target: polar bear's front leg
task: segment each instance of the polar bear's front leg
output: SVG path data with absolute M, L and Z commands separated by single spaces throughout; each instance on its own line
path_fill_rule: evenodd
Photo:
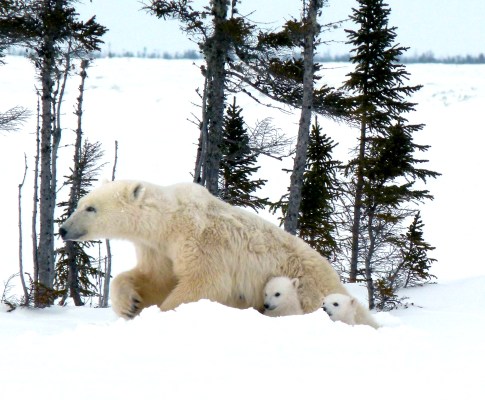
M 136 271 L 135 270 L 124 272 L 114 278 L 111 285 L 111 292 L 110 294 L 112 307 L 116 314 L 126 319 L 130 319 L 139 314 L 143 307 L 143 300 L 136 288 L 138 279 Z
M 174 288 L 176 284 L 176 278 L 168 268 L 158 268 L 156 273 L 151 269 L 144 268 L 140 264 L 133 269 L 119 274 L 113 281 L 111 287 L 111 302 L 113 310 L 120 316 L 126 319 L 134 318 L 137 315 L 145 308 L 154 305 L 160 306 Z

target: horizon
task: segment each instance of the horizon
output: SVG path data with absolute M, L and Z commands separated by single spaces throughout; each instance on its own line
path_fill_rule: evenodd
M 485 31 L 482 20 L 485 13 L 485 2 L 481 0 L 449 0 L 445 2 L 438 0 L 405 0 L 386 0 L 392 10 L 389 19 L 390 25 L 397 27 L 396 44 L 409 48 L 408 55 L 432 53 L 439 58 L 454 57 L 458 55 L 468 55 L 477 56 L 485 51 Z M 179 22 L 171 20 L 160 20 L 144 11 L 142 2 L 130 0 L 94 0 L 76 7 L 82 19 L 96 15 L 98 22 L 109 29 L 104 38 L 103 50 L 116 53 L 131 52 L 141 52 L 146 48 L 147 52 L 169 52 L 193 50 L 198 51 L 197 45 L 181 31 Z M 266 0 L 267 7 L 262 9 L 260 0 L 244 0 L 237 6 L 241 15 L 250 15 L 252 21 L 265 26 L 269 29 L 280 26 L 286 20 L 299 17 L 301 1 L 291 0 Z M 353 7 L 357 5 L 356 0 L 328 0 L 328 4 L 323 10 L 321 22 L 326 24 L 347 19 Z M 347 21 L 340 29 L 325 33 L 324 40 L 330 42 L 318 52 L 324 54 L 328 53 L 333 56 L 348 53 L 351 47 L 347 45 L 344 29 L 354 28 Z M 195 0 L 191 2 L 196 10 L 207 4 L 207 0 Z M 459 30 L 449 28 L 459 26 Z

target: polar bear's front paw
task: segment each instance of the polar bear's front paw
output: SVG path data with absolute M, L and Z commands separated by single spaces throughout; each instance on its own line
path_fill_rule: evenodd
M 138 315 L 141 311 L 143 307 L 142 304 L 142 298 L 132 286 L 128 284 L 124 284 L 120 285 L 114 285 L 112 289 L 112 297 L 111 301 L 113 310 L 120 316 L 126 319 L 131 319 Z

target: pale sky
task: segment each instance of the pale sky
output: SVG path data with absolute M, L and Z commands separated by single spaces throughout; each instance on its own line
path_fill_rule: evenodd
M 485 53 L 485 0 L 387 0 L 391 8 L 390 24 L 397 27 L 397 43 L 410 48 L 408 55 L 420 54 L 430 51 L 440 57 Z M 106 51 L 109 47 L 116 52 L 126 51 L 139 52 L 146 48 L 149 53 L 153 51 L 174 53 L 197 48 L 179 29 L 179 22 L 159 20 L 142 10 L 143 4 L 138 0 L 83 0 L 84 4 L 77 4 L 82 19 L 86 19 L 94 14 L 99 22 L 110 30 L 104 37 Z M 301 0 L 240 0 L 239 11 L 244 14 L 254 11 L 251 17 L 254 21 L 277 25 L 292 17 L 299 17 L 301 4 Z M 351 12 L 351 7 L 357 7 L 357 0 L 328 0 L 328 7 L 323 9 L 322 24 L 346 19 Z M 346 44 L 333 42 L 319 51 L 323 53 L 328 52 L 333 55 L 348 53 L 349 48 Z M 338 33 L 322 35 L 322 40 L 335 40 L 345 42 L 346 38 L 342 28 Z M 199 9 L 204 5 L 209 4 L 209 0 L 194 0 L 194 8 Z M 348 22 L 344 27 L 353 28 Z

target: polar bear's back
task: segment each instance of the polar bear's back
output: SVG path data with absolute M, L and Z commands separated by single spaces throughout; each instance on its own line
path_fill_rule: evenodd
M 264 301 L 263 295 L 264 287 L 269 278 L 276 276 L 286 276 L 300 279 L 299 296 L 304 313 L 318 309 L 324 296 L 329 293 L 336 292 L 346 293 L 337 274 L 326 259 L 299 238 L 289 234 L 274 224 L 249 211 L 227 204 L 209 193 L 207 189 L 195 183 L 181 183 L 170 186 L 159 186 L 144 183 L 146 190 L 146 208 L 157 211 L 151 213 L 151 219 L 160 219 L 159 225 L 151 222 L 151 226 L 160 226 L 160 230 L 153 233 L 153 239 L 161 247 L 166 246 L 165 242 L 169 242 L 171 247 L 169 256 L 174 258 L 174 273 L 180 276 L 194 273 L 192 265 L 189 271 L 183 269 L 189 264 L 196 265 L 210 275 L 217 286 L 217 293 L 213 299 L 227 305 L 243 308 L 252 307 L 262 310 Z M 163 232 L 162 224 L 170 229 Z

